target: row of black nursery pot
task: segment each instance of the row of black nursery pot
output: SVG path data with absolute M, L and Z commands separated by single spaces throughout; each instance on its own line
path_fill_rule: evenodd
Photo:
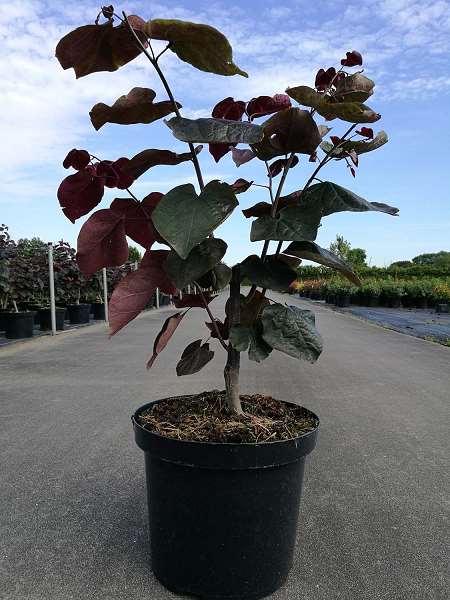
M 309 291 L 299 295 L 314 300 L 324 301 L 328 304 L 333 304 L 339 307 L 347 307 L 351 305 L 370 307 L 375 307 L 382 306 L 392 308 L 413 308 L 426 309 L 431 307 L 426 297 L 421 297 L 413 298 L 407 297 L 364 294 L 349 294 L 345 293 L 335 294 L 324 294 L 318 291 Z
M 41 331 L 49 331 L 52 329 L 51 318 L 51 309 L 48 307 L 43 307 L 36 305 L 29 304 L 27 305 L 21 305 L 21 310 L 14 312 L 4 310 L 0 311 L 0 331 L 5 331 L 5 337 L 9 339 L 20 339 L 32 337 L 34 332 L 34 327 L 39 327 Z M 65 327 L 65 321 L 68 320 L 70 324 L 86 324 L 90 322 L 91 316 L 95 320 L 105 320 L 105 306 L 101 303 L 81 303 L 79 304 L 71 304 L 64 307 L 56 307 L 55 311 L 56 321 L 56 331 L 62 331 Z
M 5 337 L 9 339 L 20 339 L 32 337 L 34 332 L 34 327 L 39 327 L 41 331 L 49 331 L 52 329 L 51 320 L 51 311 L 49 307 L 42 307 L 41 305 L 29 303 L 23 303 L 19 305 L 19 312 L 13 312 L 10 310 L 0 309 L 0 332 L 5 332 Z M 98 302 L 96 303 L 82 303 L 56 307 L 56 331 L 62 331 L 65 327 L 65 321 L 69 320 L 70 325 L 87 324 L 92 319 L 96 321 L 100 321 L 105 320 L 105 304 Z M 170 297 L 164 294 L 160 294 L 159 302 L 160 306 L 167 306 L 170 302 Z M 152 308 L 156 306 L 156 299 L 154 296 L 149 303 L 148 308 Z

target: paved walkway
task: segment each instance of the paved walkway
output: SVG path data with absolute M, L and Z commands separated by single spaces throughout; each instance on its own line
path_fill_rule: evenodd
M 177 598 L 155 582 L 149 567 L 144 480 L 143 455 L 133 442 L 130 415 L 134 408 L 150 400 L 178 393 L 188 393 L 221 386 L 222 354 L 218 348 L 216 359 L 197 375 L 174 379 L 174 367 L 184 345 L 203 334 L 204 311 L 193 309 L 149 374 L 144 367 L 156 334 L 170 309 L 148 312 L 109 342 L 102 324 L 54 338 L 43 338 L 0 350 L 0 600 L 167 600 Z M 296 561 L 287 586 L 270 597 L 274 600 L 448 600 L 450 590 L 444 578 L 448 563 L 445 556 L 446 508 L 449 446 L 450 348 L 392 332 L 319 306 L 315 307 L 318 326 L 325 340 L 325 352 L 314 366 L 274 352 L 262 367 L 243 360 L 243 392 L 264 392 L 303 404 L 318 413 L 322 421 L 318 447 L 308 459 Z M 280 300 L 305 306 L 303 301 L 271 294 Z M 211 306 L 219 315 L 224 303 L 220 297 Z

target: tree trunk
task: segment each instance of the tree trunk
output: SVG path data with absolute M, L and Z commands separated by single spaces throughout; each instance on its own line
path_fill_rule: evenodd
M 238 414 L 243 414 L 239 392 L 240 353 L 233 348 L 231 342 L 228 342 L 229 347 L 227 361 L 224 371 L 224 375 L 226 388 L 226 394 L 228 406 L 230 410 Z M 232 276 L 230 284 L 230 294 L 228 312 L 228 316 L 230 327 L 240 323 L 240 268 L 239 264 L 232 267 Z

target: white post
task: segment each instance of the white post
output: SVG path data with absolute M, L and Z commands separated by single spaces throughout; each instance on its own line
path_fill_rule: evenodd
M 159 289 L 159 288 L 157 288 L 156 291 L 156 307 L 158 310 L 160 306 Z
M 191 294 L 191 287 L 189 283 L 187 286 L 187 293 L 190 294 Z
M 48 257 L 49 279 L 50 301 L 51 320 L 52 334 L 54 337 L 56 334 L 56 316 L 55 295 L 54 280 L 53 257 L 53 246 L 50 241 L 48 244 Z
M 136 271 L 138 268 L 138 261 L 136 261 L 134 262 L 134 266 L 133 270 Z
M 105 321 L 107 324 L 109 320 L 108 317 L 108 296 L 107 279 L 107 275 L 106 268 L 102 268 L 103 282 L 103 294 L 104 298 L 105 316 Z

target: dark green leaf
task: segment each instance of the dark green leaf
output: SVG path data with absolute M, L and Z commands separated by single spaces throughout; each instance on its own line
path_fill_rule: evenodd
M 320 219 L 315 215 L 307 215 L 305 212 L 299 211 L 294 207 L 288 207 L 280 211 L 275 219 L 268 215 L 257 218 L 252 224 L 250 237 L 251 241 L 270 240 L 284 241 L 291 240 L 314 240 L 317 235 L 317 231 L 320 224 Z M 289 208 L 295 209 L 292 211 L 288 212 Z
M 218 227 L 231 213 L 238 204 L 237 199 L 232 189 L 228 184 L 217 181 L 212 181 L 206 185 L 200 196 L 197 196 L 194 186 L 189 184 L 178 186 L 167 193 L 162 199 L 152 214 L 153 223 L 160 234 L 182 259 L 186 259 L 190 251 Z
M 133 124 L 142 123 L 147 124 L 164 117 L 175 111 L 172 102 L 168 101 L 153 103 L 156 94 L 153 90 L 146 88 L 134 87 L 129 93 L 118 98 L 112 106 L 102 103 L 97 103 L 91 110 L 89 114 L 93 125 L 96 130 L 100 129 L 105 123 L 127 124 Z M 182 106 L 177 103 L 178 109 Z
M 214 356 L 214 352 L 209 349 L 209 344 L 207 343 L 201 345 L 202 340 L 200 339 L 189 344 L 183 352 L 181 358 L 176 367 L 177 376 L 190 375 L 199 372 L 207 363 L 211 361 Z
M 262 337 L 269 346 L 295 358 L 304 359 L 310 362 L 315 362 L 322 351 L 322 339 L 315 327 L 315 321 L 314 314 L 308 310 L 301 309 L 295 306 L 284 306 L 280 304 L 273 304 L 264 309 L 262 315 L 263 330 Z
M 230 328 L 230 341 L 232 345 L 237 351 L 242 352 L 248 351 L 249 359 L 256 362 L 261 362 L 267 358 L 273 349 L 265 341 L 262 336 L 262 322 L 259 320 L 250 325 L 235 325 Z
M 360 286 L 361 282 L 358 277 L 347 264 L 336 255 L 328 250 L 320 247 L 316 243 L 309 241 L 297 241 L 290 244 L 283 252 L 285 254 L 294 256 L 315 262 L 334 269 L 340 272 L 356 285 Z
M 224 263 L 221 262 L 214 267 L 214 268 L 203 275 L 196 280 L 199 285 L 204 288 L 208 288 L 212 287 L 214 291 L 219 291 L 226 287 L 229 283 L 231 279 L 231 269 Z
M 165 123 L 171 129 L 174 136 L 181 141 L 193 143 L 215 143 L 232 144 L 243 143 L 252 144 L 260 141 L 263 137 L 263 130 L 261 126 L 252 123 L 223 119 L 208 118 L 190 119 L 182 117 L 174 117 Z
M 284 261 L 275 256 L 267 256 L 264 262 L 257 255 L 251 255 L 244 260 L 241 264 L 240 272 L 242 279 L 248 279 L 251 283 L 260 287 L 282 292 L 288 291 L 290 285 L 296 278 L 296 271 L 292 270 Z
M 226 252 L 227 244 L 222 240 L 215 238 L 208 238 L 195 247 L 189 254 L 186 259 L 180 258 L 176 252 L 172 250 L 169 254 L 164 267 L 170 278 L 180 290 L 197 280 L 206 273 L 219 262 Z
M 170 42 L 170 49 L 182 60 L 201 70 L 227 76 L 238 74 L 248 78 L 248 75 L 233 63 L 232 49 L 226 37 L 216 29 L 211 26 L 178 20 L 154 19 L 147 22 L 146 29 L 147 34 L 151 38 Z
M 312 186 L 298 196 L 298 202 L 279 211 L 275 219 L 268 216 L 262 216 L 253 222 L 251 232 L 251 240 L 255 241 L 267 239 L 278 240 L 314 241 L 316 237 L 321 218 L 330 214 L 343 211 L 361 212 L 368 211 L 377 211 L 396 216 L 398 209 L 382 203 L 369 202 L 350 191 L 336 184 L 329 182 L 323 182 Z

